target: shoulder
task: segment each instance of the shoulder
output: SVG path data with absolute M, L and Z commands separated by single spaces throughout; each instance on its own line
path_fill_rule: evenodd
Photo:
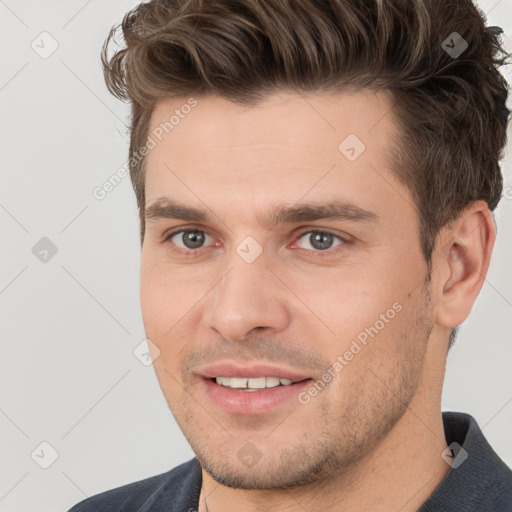
M 448 447 L 454 457 L 444 459 L 450 464 L 451 469 L 430 498 L 425 503 L 419 512 L 435 512 L 441 510 L 463 512 L 477 512 L 484 510 L 491 512 L 505 512 L 512 511 L 512 471 L 496 453 L 490 445 L 473 417 L 465 413 L 445 412 L 443 416 L 446 440 Z
M 201 469 L 196 457 L 164 473 L 118 487 L 90 497 L 73 506 L 68 512 L 144 512 L 148 511 L 155 512 L 173 510 L 173 512 L 189 512 L 189 509 L 197 507 L 201 483 Z M 171 504 L 173 508 L 169 508 Z

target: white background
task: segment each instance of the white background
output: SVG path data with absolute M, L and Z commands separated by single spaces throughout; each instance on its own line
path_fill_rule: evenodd
M 100 202 L 91 193 L 126 162 L 128 149 L 127 106 L 110 97 L 103 83 L 99 50 L 109 30 L 137 2 L 126 0 L 51 0 L 0 0 L 2 46 L 0 86 L 1 95 L 2 179 L 0 217 L 3 238 L 0 289 L 2 316 L 1 402 L 2 468 L 0 487 L 1 512 L 65 512 L 71 505 L 93 494 L 169 470 L 194 456 L 165 403 L 151 366 L 145 367 L 131 352 L 145 338 L 138 299 L 139 237 L 135 198 L 128 177 Z M 512 394 L 511 373 L 512 281 L 510 271 L 512 248 L 512 199 L 509 188 L 509 199 L 503 199 L 497 211 L 498 239 L 489 274 L 469 320 L 464 325 L 448 361 L 443 409 L 469 412 L 475 417 L 497 453 L 512 467 Z M 508 37 L 512 32 L 512 0 L 479 1 L 491 25 L 501 25 Z M 40 468 L 30 455 L 45 440 L 58 452 L 58 459 L 47 469 Z M 31 249 L 43 237 L 48 237 L 59 250 L 46 264 L 36 258 Z M 30 47 L 33 40 L 42 47 L 40 33 L 46 30 L 60 46 L 45 60 Z M 505 186 L 512 187 L 511 159 L 509 153 L 504 164 Z M 45 39 L 44 49 L 51 49 L 51 39 Z M 44 457 L 49 457 L 50 449 L 43 447 Z M 511 40 L 506 38 L 508 51 L 512 51 Z M 510 68 L 505 73 L 510 81 Z

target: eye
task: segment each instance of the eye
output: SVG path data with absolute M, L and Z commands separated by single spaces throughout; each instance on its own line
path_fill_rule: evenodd
M 315 231 L 311 230 L 303 233 L 298 237 L 297 241 L 304 239 L 306 243 L 305 246 L 301 246 L 302 249 L 324 252 L 334 247 L 344 244 L 346 241 L 339 236 L 329 232 L 319 230 Z M 335 239 L 339 239 L 339 243 L 335 243 Z M 308 243 L 310 247 L 307 247 Z
M 165 239 L 166 242 L 170 241 L 174 247 L 173 250 L 180 253 L 188 255 L 199 252 L 198 250 L 210 245 L 219 245 L 214 238 L 209 235 L 204 231 L 199 229 L 180 229 L 169 234 Z M 311 230 L 303 232 L 298 237 L 291 248 L 296 247 L 310 251 L 320 255 L 333 248 L 348 243 L 341 236 L 322 230 Z
M 166 239 L 170 241 L 180 249 L 187 253 L 203 247 L 203 245 L 208 238 L 212 242 L 215 240 L 204 231 L 196 229 L 181 229 L 170 234 Z

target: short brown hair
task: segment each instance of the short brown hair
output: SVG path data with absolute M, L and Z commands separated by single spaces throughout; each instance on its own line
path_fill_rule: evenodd
M 501 198 L 503 182 L 499 164 L 506 141 L 506 130 L 510 113 L 506 105 L 508 90 L 506 81 L 497 69 L 508 57 L 501 45 L 499 27 L 485 27 L 485 17 L 469 0 L 153 0 L 137 7 L 126 14 L 120 26 L 113 27 L 104 45 L 102 58 L 107 86 L 114 95 L 131 103 L 130 173 L 140 212 L 141 244 L 144 238 L 145 210 L 144 159 L 132 158 L 147 141 L 150 117 L 157 101 L 166 98 L 215 94 L 244 105 L 255 105 L 268 95 L 283 89 L 308 92 L 342 92 L 350 88 L 366 88 L 389 91 L 394 101 L 393 113 L 399 123 L 401 135 L 393 150 L 395 175 L 411 190 L 418 212 L 422 250 L 430 269 L 431 256 L 439 230 L 475 200 L 484 200 L 492 212 Z M 121 28 L 124 45 L 111 56 L 109 50 Z M 463 50 L 459 56 L 449 49 Z

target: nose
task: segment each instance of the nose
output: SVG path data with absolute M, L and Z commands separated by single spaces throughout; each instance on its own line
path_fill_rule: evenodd
M 255 261 L 248 263 L 235 253 L 226 265 L 223 278 L 208 295 L 209 299 L 203 312 L 203 319 L 208 328 L 213 329 L 229 341 L 241 341 L 245 339 L 251 334 L 261 334 L 265 329 L 269 334 L 280 332 L 288 326 L 290 320 L 290 316 L 286 301 L 284 285 L 267 265 L 266 259 L 263 254 Z

